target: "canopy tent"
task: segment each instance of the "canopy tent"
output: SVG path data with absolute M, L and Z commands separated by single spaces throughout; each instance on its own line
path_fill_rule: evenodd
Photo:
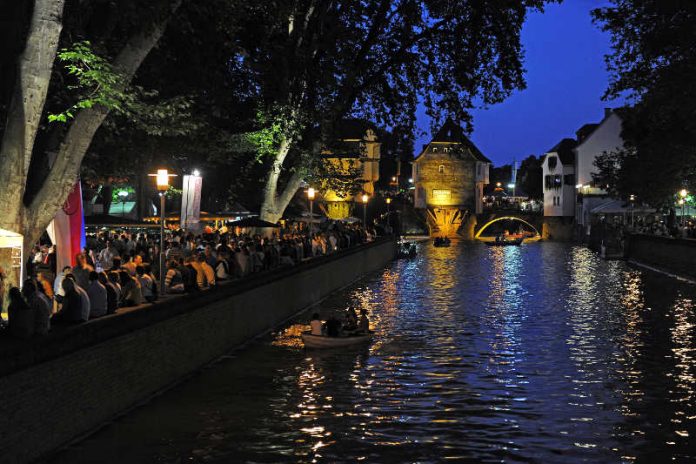
M 640 205 L 632 205 L 622 200 L 611 200 L 592 209 L 590 214 L 652 214 L 656 212 L 655 208 L 650 208 Z
M 257 217 L 249 217 L 228 223 L 228 227 L 251 228 L 262 228 L 266 227 L 279 228 L 280 226 L 276 224 L 266 221 L 262 220 Z

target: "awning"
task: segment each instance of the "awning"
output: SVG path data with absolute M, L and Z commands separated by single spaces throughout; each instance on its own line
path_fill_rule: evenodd
M 23 235 L 4 229 L 0 229 L 0 248 L 15 248 L 17 247 L 21 249 L 23 245 Z
M 629 203 L 622 200 L 611 200 L 592 209 L 590 214 L 628 214 L 632 213 L 637 214 L 651 214 L 656 212 L 655 208 L 650 208 L 639 205 L 632 205 Z

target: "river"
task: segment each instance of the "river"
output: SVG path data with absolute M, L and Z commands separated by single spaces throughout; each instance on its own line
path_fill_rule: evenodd
M 695 350 L 696 286 L 614 261 L 603 261 L 586 248 L 556 243 L 530 243 L 519 247 L 489 248 L 480 243 L 459 242 L 447 249 L 421 243 L 417 259 L 400 261 L 335 294 L 275 334 L 257 340 L 223 358 L 187 380 L 56 455 L 53 462 L 149 463 L 158 462 L 442 462 L 446 460 L 469 460 L 473 462 L 659 462 L 696 460 Z M 325 316 L 350 304 L 368 309 L 377 334 L 371 346 L 339 352 L 304 351 L 298 335 L 315 309 Z

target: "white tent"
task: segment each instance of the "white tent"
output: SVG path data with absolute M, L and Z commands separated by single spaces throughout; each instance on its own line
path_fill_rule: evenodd
M 23 255 L 23 235 L 4 229 L 0 229 L 0 256 L 2 256 L 2 261 L 7 262 L 11 264 L 9 269 L 3 269 L 6 276 L 5 291 L 8 291 L 10 287 L 16 286 L 19 287 L 21 282 L 24 264 Z

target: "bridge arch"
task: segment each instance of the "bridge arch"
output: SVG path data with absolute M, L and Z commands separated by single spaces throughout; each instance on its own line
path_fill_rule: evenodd
M 483 231 L 493 224 L 500 221 L 507 220 L 512 220 L 524 223 L 528 226 L 535 232 L 537 236 L 541 235 L 538 229 L 533 225 L 529 222 L 525 220 L 518 217 L 510 216 L 504 216 L 498 217 L 493 219 L 489 221 L 480 228 L 477 232 L 474 237 L 478 239 Z

